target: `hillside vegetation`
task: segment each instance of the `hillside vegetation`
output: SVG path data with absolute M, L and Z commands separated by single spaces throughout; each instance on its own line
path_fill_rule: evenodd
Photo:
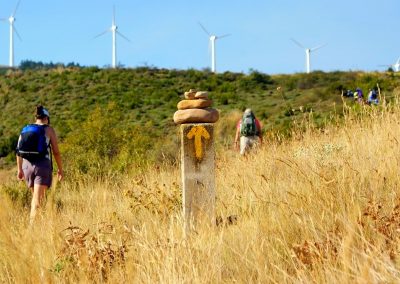
M 334 115 L 342 115 L 342 105 L 341 90 L 360 87 L 366 92 L 378 83 L 388 99 L 400 80 L 396 73 L 314 72 L 310 74 L 278 75 L 271 76 L 255 71 L 245 74 L 228 72 L 216 75 L 206 71 L 188 70 L 184 71 L 146 68 L 110 70 L 93 67 L 81 68 L 71 64 L 71 67 L 60 66 L 60 68 L 32 70 L 28 68 L 12 71 L 3 71 L 0 77 L 0 157 L 8 157 L 4 161 L 10 163 L 14 160 L 13 152 L 20 129 L 34 119 L 32 113 L 36 104 L 44 104 L 50 111 L 52 125 L 56 128 L 68 157 L 75 157 L 71 163 L 85 173 L 93 167 L 85 162 L 90 155 L 94 164 L 99 160 L 113 163 L 113 169 L 123 170 L 145 157 L 148 162 L 174 161 L 178 146 L 176 127 L 172 120 L 172 116 L 184 91 L 193 88 L 209 91 L 214 102 L 214 107 L 220 110 L 221 119 L 217 126 L 217 145 L 226 146 L 231 144 L 238 114 L 246 107 L 251 107 L 262 122 L 268 135 L 279 133 L 287 135 L 294 123 L 310 120 L 318 126 L 322 126 Z
M 29 196 L 24 184 L 15 181 L 14 170 L 1 172 L 0 199 L 0 282 L 69 283 L 83 282 L 114 283 L 130 282 L 141 283 L 396 283 L 400 277 L 400 177 L 398 173 L 399 164 L 400 108 L 397 100 L 380 108 L 362 107 L 356 110 L 345 106 L 344 117 L 319 130 L 312 122 L 293 130 L 291 137 L 283 140 L 267 139 L 265 145 L 255 154 L 243 159 L 234 151 L 221 149 L 217 150 L 216 169 L 217 196 L 216 207 L 218 226 L 197 231 L 185 238 L 183 231 L 179 165 L 165 165 L 150 167 L 145 172 L 131 171 L 124 175 L 108 175 L 101 178 L 91 175 L 68 177 L 63 183 L 56 183 L 48 194 L 46 207 L 32 229 L 28 227 Z M 400 95 L 397 89 L 394 95 Z

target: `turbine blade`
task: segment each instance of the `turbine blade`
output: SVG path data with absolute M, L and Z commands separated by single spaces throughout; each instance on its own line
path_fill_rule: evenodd
M 15 28 L 15 24 L 13 28 L 13 29 L 15 33 L 16 34 L 20 41 L 22 41 L 22 39 L 19 33 L 18 32 L 16 26 Z
M 21 0 L 19 0 L 12 14 L 12 17 L 14 17 L 19 7 Z
M 111 31 L 109 30 L 111 29 L 108 29 L 99 34 L 94 37 L 93 39 L 95 39 Z
M 129 42 L 131 42 L 129 38 L 128 38 L 118 31 L 116 31 L 117 34 Z
M 0 18 L 0 21 L 4 21 L 4 22 L 9 20 L 5 18 Z
M 211 36 L 211 35 L 203 25 L 199 22 L 198 23 L 204 32 L 209 36 Z
M 291 38 L 292 41 L 301 48 L 304 49 L 306 49 L 302 44 L 295 40 L 296 39 Z
M 400 64 L 400 56 L 396 62 L 396 64 Z
M 327 45 L 328 44 L 324 44 L 320 45 L 316 47 L 310 49 L 310 51 L 315 51 Z
M 231 34 L 223 34 L 225 35 L 218 36 L 215 38 L 220 39 L 226 37 L 231 36 Z

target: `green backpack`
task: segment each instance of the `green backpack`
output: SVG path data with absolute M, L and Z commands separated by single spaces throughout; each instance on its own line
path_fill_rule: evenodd
M 246 137 L 250 136 L 254 136 L 258 135 L 258 133 L 256 125 L 256 120 L 253 114 L 249 113 L 250 114 L 245 114 L 242 119 L 241 125 L 240 126 L 240 130 L 241 136 L 246 136 Z

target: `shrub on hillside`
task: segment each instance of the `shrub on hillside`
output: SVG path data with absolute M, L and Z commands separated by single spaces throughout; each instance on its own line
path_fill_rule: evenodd
M 18 136 L 16 135 L 9 137 L 1 137 L 0 140 L 0 157 L 4 157 L 8 155 L 10 153 L 14 152 L 18 140 Z
M 329 85 L 327 88 L 327 92 L 333 94 L 337 94 L 339 95 L 346 91 L 346 89 L 341 82 L 334 82 L 330 84 Z
M 273 84 L 274 82 L 268 74 L 264 74 L 260 72 L 255 70 L 251 70 L 251 72 L 249 76 L 249 79 L 256 83 L 257 85 L 262 87 L 263 88 L 267 85 Z
M 229 104 L 237 101 L 237 95 L 236 97 L 234 93 L 219 93 L 213 96 L 213 97 L 219 105 L 227 105 Z
M 24 184 L 20 182 L 15 181 L 15 182 L 0 185 L 0 193 L 4 193 L 13 203 L 15 205 L 17 205 L 22 208 L 29 208 L 32 195 L 30 190 L 27 190 Z
M 93 176 L 102 176 L 116 172 L 124 172 L 129 166 L 146 162 L 147 153 L 152 148 L 151 125 L 139 126 L 128 126 L 121 124 L 122 118 L 121 112 L 116 108 L 115 104 L 109 104 L 106 109 L 97 108 L 89 114 L 87 120 L 79 125 L 75 125 L 74 130 L 67 135 L 62 146 L 63 157 L 65 157 L 65 162 L 67 171 L 72 174 L 89 174 Z
M 239 87 L 245 91 L 250 92 L 248 91 L 261 90 L 266 90 L 268 86 L 274 84 L 274 82 L 269 75 L 261 73 L 255 70 L 251 70 L 251 73 L 247 76 L 243 78 L 239 81 Z

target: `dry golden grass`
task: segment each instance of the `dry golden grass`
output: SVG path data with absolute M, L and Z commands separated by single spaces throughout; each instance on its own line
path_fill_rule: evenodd
M 379 111 L 367 107 L 363 114 L 348 114 L 343 124 L 330 126 L 323 131 L 310 130 L 302 134 L 294 133 L 293 139 L 281 142 L 267 142 L 256 154 L 243 159 L 235 152 L 228 150 L 217 154 L 217 217 L 225 222 L 220 226 L 197 232 L 185 238 L 182 228 L 179 168 L 155 168 L 144 174 L 136 174 L 100 181 L 66 181 L 58 184 L 49 192 L 46 206 L 33 228 L 28 228 L 28 210 L 15 202 L 11 202 L 5 190 L 11 188 L 26 189 L 14 181 L 4 181 L 0 198 L 0 282 L 36 283 L 41 282 L 94 282 L 197 283 L 267 282 L 276 283 L 312 282 L 319 283 L 392 283 L 400 280 L 400 178 L 398 174 L 400 162 L 400 108 L 394 107 Z M 236 216 L 237 220 L 227 221 L 228 216 Z

